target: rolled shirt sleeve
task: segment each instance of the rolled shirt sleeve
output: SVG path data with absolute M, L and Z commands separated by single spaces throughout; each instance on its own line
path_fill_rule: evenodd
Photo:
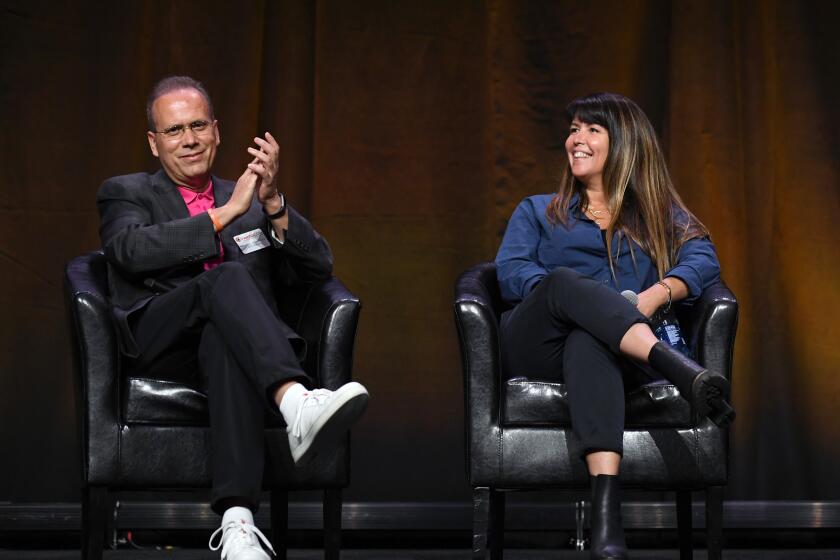
M 689 296 L 685 299 L 685 303 L 691 303 L 698 298 L 704 289 L 720 280 L 720 266 L 714 246 L 708 237 L 695 238 L 685 242 L 680 248 L 678 252 L 676 265 L 665 274 L 666 277 L 675 277 L 683 281 L 688 288 Z
M 536 217 L 533 202 L 526 198 L 518 206 L 510 219 L 495 260 L 502 298 L 511 303 L 522 301 L 530 292 L 548 273 L 539 261 L 537 252 L 540 239 L 540 225 Z

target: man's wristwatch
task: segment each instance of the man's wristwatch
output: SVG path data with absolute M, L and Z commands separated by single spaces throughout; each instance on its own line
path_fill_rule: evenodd
M 279 209 L 275 213 L 269 214 L 265 212 L 265 207 L 262 208 L 263 212 L 269 220 L 273 220 L 281 217 L 286 214 L 287 208 L 284 193 L 279 194 L 281 201 L 281 205 Z

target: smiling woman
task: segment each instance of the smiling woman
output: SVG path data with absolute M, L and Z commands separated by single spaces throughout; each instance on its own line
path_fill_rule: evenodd
M 597 558 L 627 558 L 618 497 L 618 474 L 623 448 L 624 392 L 661 375 L 673 383 L 698 414 L 725 424 L 735 415 L 725 400 L 730 388 L 721 375 L 714 375 L 653 335 L 649 319 L 659 308 L 680 300 L 690 301 L 719 279 L 719 263 L 706 229 L 686 208 L 675 191 L 650 121 L 633 101 L 615 94 L 601 93 L 575 100 L 566 108 L 570 127 L 565 146 L 568 158 L 557 193 L 528 197 L 519 205 L 510 220 L 496 258 L 497 274 L 503 298 L 515 306 L 501 318 L 501 345 L 506 374 L 510 377 L 523 375 L 566 382 L 571 422 L 592 480 L 592 557 Z M 629 289 L 638 294 L 638 304 L 631 304 L 618 292 Z M 648 365 L 639 367 L 626 358 Z
M 598 124 L 581 122 L 578 118 L 574 118 L 571 123 L 569 135 L 565 143 L 565 147 L 568 153 L 570 167 L 575 178 L 587 185 L 588 189 L 595 191 L 602 191 L 603 172 L 609 149 L 609 135 L 607 129 Z M 599 215 L 601 211 L 592 210 L 592 206 L 587 206 L 593 215 Z M 601 225 L 604 218 L 592 218 Z M 607 222 L 605 220 L 602 225 L 606 226 Z
M 602 93 L 574 100 L 567 108 L 567 117 L 572 123 L 566 144 L 570 165 L 564 169 L 557 195 L 552 199 L 547 215 L 553 223 L 564 223 L 573 197 L 580 196 L 581 210 L 606 231 L 607 258 L 613 267 L 612 235 L 617 229 L 649 253 L 660 277 L 664 277 L 676 258 L 679 250 L 686 241 L 710 236 L 708 230 L 687 208 L 674 188 L 662 151 L 651 122 L 635 102 L 618 94 Z M 583 157 L 574 158 L 576 147 Z M 594 155 L 590 160 L 584 156 L 590 152 Z

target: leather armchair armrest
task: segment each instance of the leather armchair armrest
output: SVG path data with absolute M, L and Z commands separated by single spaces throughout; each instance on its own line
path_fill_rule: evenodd
M 497 299 L 493 290 L 498 291 L 494 264 L 486 263 L 472 268 L 463 273 L 456 282 L 454 308 L 456 326 L 458 331 L 464 376 L 465 419 L 467 450 L 466 457 L 468 474 L 471 480 L 486 479 L 499 475 L 498 448 L 501 436 L 500 419 L 502 369 L 498 330 Z
M 738 302 L 724 282 L 720 281 L 706 289 L 692 306 L 681 310 L 680 316 L 681 324 L 693 346 L 698 362 L 708 369 L 731 379 L 734 343 L 738 320 Z
M 353 352 L 361 304 L 358 298 L 348 290 L 344 284 L 334 276 L 322 282 L 293 288 L 284 288 L 282 297 L 278 299 L 281 317 L 307 342 L 307 353 L 303 368 L 314 378 L 318 387 L 334 389 L 352 380 Z
M 69 326 L 75 374 L 76 393 L 82 450 L 82 470 L 85 483 L 92 484 L 102 483 L 117 475 L 119 454 L 118 384 L 117 380 L 118 362 L 118 346 L 107 297 L 107 266 L 102 252 L 93 252 L 75 259 L 66 265 L 64 283 L 65 304 Z

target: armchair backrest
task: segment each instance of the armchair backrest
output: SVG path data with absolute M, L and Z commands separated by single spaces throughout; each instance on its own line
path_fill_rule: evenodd
M 319 387 L 335 389 L 352 379 L 353 356 L 359 316 L 361 309 L 361 302 L 338 278 L 332 277 L 321 283 L 297 288 L 294 294 L 301 306 L 297 320 L 288 324 L 307 341 L 308 349 L 303 369 L 312 376 Z M 281 305 L 281 316 L 287 318 Z M 293 294 L 285 294 L 287 298 Z
M 501 406 L 501 375 L 488 375 L 488 372 L 501 372 L 501 357 L 498 332 L 499 319 L 502 311 L 502 305 L 494 263 L 482 263 L 464 272 L 456 281 L 454 311 L 461 349 L 464 389 L 464 397 L 466 465 L 468 476 L 477 466 L 471 459 L 471 453 L 481 456 L 493 456 L 493 447 L 498 444 L 500 427 L 498 422 Z M 477 467 L 492 466 L 485 462 L 479 462 Z M 498 476 L 499 473 L 484 473 L 486 477 Z
M 731 380 L 734 345 L 739 313 L 737 299 L 722 280 L 703 291 L 699 299 L 689 306 L 685 306 L 678 311 L 681 327 L 695 354 L 697 361 L 712 372 L 716 372 Z
M 75 258 L 66 266 L 64 282 L 65 304 L 72 348 L 80 426 L 82 446 L 83 474 L 86 480 L 91 472 L 107 472 L 116 470 L 119 444 L 117 400 L 118 386 L 116 373 L 119 361 L 116 333 L 112 325 L 107 293 L 107 268 L 104 255 L 98 251 Z M 98 442 L 94 447 L 89 445 L 92 440 Z

